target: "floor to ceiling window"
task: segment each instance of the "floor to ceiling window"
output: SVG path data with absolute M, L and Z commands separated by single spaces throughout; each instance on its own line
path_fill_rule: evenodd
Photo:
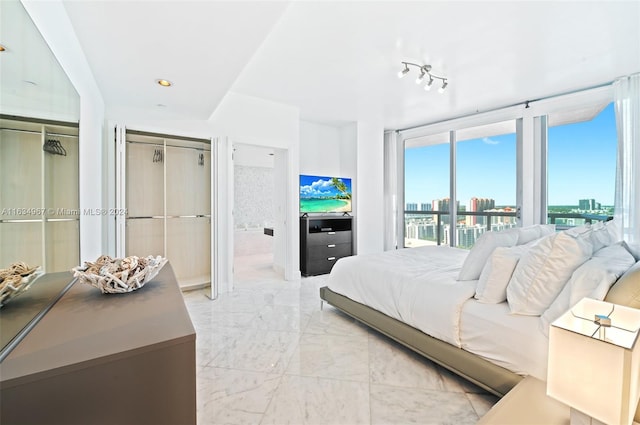
M 594 221 L 604 221 L 613 215 L 615 186 L 617 138 L 615 115 L 613 103 L 599 105 L 601 106 L 548 114 L 547 159 L 548 178 L 547 189 L 547 215 L 549 223 L 555 223 L 557 228 L 566 228 Z
M 444 243 L 444 227 L 449 225 L 450 158 L 449 132 L 438 134 L 406 141 L 404 162 L 405 166 L 404 195 L 405 203 L 404 210 L 405 237 L 404 246 L 411 247 Z
M 453 224 L 450 216 L 451 192 L 451 157 L 450 132 L 407 140 L 405 144 L 405 194 L 405 248 L 434 244 L 451 244 L 453 239 L 457 247 L 468 248 L 473 246 L 478 237 L 487 231 L 516 227 L 516 146 L 515 119 L 455 131 L 456 140 L 456 218 Z
M 492 124 L 463 129 L 456 132 L 456 176 L 457 222 L 455 227 L 456 235 L 455 239 L 456 245 L 461 248 L 472 248 L 478 237 L 487 231 L 502 230 L 516 226 L 516 130 L 515 119 Z

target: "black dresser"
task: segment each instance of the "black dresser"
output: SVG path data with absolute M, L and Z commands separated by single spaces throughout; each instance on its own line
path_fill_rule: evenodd
M 301 275 L 310 276 L 329 273 L 337 260 L 353 254 L 352 245 L 352 229 L 353 217 L 300 217 L 300 259 Z

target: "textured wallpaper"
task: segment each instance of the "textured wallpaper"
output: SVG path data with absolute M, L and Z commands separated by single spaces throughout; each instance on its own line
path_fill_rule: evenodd
M 234 223 L 236 229 L 264 227 L 265 226 L 272 226 L 274 222 L 274 207 L 273 203 L 274 193 L 274 168 L 243 166 L 235 165 L 234 170 Z

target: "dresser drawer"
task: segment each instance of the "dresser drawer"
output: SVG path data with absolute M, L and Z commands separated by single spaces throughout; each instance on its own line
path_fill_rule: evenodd
M 337 244 L 346 243 L 351 243 L 352 239 L 352 231 L 339 231 L 337 232 L 329 232 L 309 233 L 307 237 L 307 244 L 310 246 Z
M 315 260 L 310 260 L 307 266 L 305 275 L 309 276 L 310 275 L 316 275 L 325 274 L 330 272 L 333 266 L 339 258 L 333 257 L 325 258 Z
M 312 261 L 331 258 L 338 259 L 346 256 L 350 256 L 352 252 L 351 243 L 344 243 L 342 244 L 331 244 L 320 246 L 314 246 L 308 248 L 308 258 Z

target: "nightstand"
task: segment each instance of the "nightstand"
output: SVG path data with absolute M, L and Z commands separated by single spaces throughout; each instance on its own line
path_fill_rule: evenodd
M 568 425 L 570 420 L 570 407 L 546 395 L 546 383 L 531 376 L 525 378 L 491 408 L 489 412 L 479 420 L 478 425 L 559 425 Z

